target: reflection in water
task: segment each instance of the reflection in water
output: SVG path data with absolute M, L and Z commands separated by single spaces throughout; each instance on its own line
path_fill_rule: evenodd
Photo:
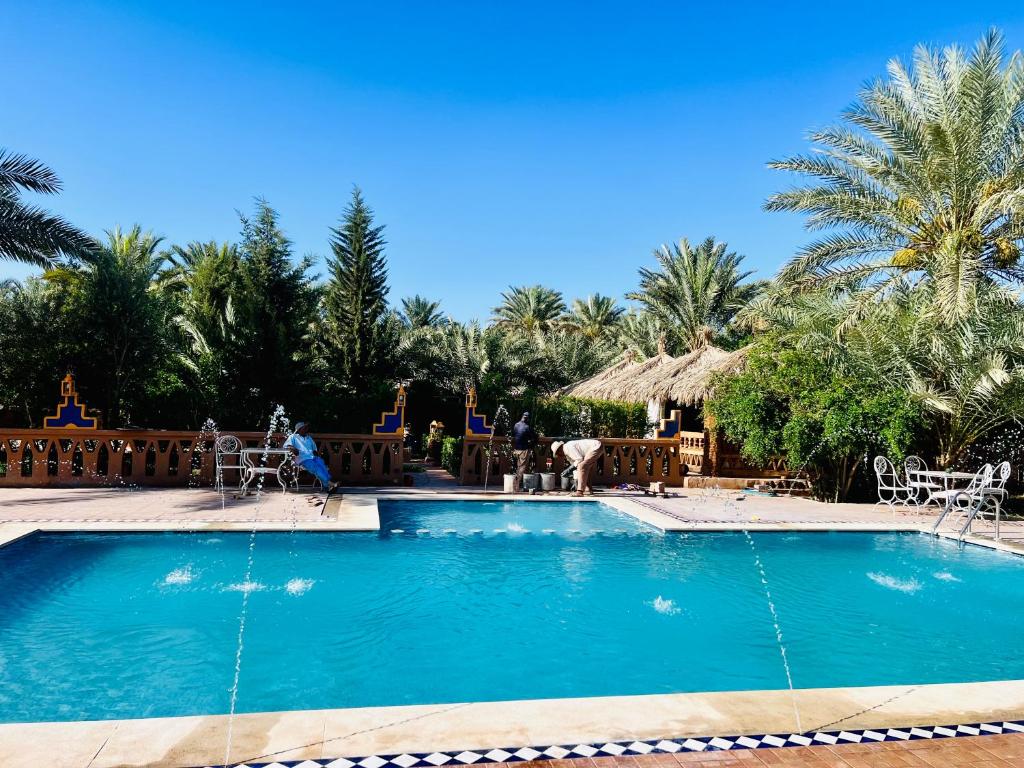
M 579 583 L 586 581 L 593 564 L 593 558 L 590 551 L 581 547 L 566 546 L 561 551 L 559 557 L 562 567 L 562 572 L 569 581 Z

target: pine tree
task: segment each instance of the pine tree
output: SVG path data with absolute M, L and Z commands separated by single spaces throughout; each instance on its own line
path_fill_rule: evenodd
M 280 402 L 293 411 L 302 409 L 309 386 L 309 346 L 308 331 L 314 316 L 316 294 L 306 273 L 310 260 L 294 261 L 291 244 L 278 225 L 278 214 L 264 199 L 257 199 L 255 215 L 251 218 L 240 216 L 242 225 L 240 251 L 241 255 L 239 289 L 236 304 L 236 318 L 246 337 L 231 350 L 236 359 L 226 367 L 237 372 L 237 393 L 230 400 L 236 409 L 232 423 L 252 424 L 253 420 Z
M 324 301 L 330 344 L 334 349 L 347 387 L 359 391 L 367 387 L 371 376 L 381 368 L 385 339 L 390 339 L 387 300 L 387 270 L 384 252 L 383 225 L 375 227 L 372 210 L 365 203 L 360 189 L 354 188 L 351 200 L 338 227 L 331 230 L 330 246 L 333 255 L 327 259 L 331 277 L 325 289 Z

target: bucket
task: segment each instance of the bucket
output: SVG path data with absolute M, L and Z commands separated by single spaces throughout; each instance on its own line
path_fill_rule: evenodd
M 504 484 L 504 493 L 516 493 L 516 486 L 517 476 L 514 474 L 506 474 L 503 476 Z
M 541 485 L 541 489 L 544 491 L 553 491 L 556 487 L 556 477 L 555 473 L 540 473 Z
M 575 477 L 575 475 L 564 476 L 563 474 L 560 479 L 561 483 L 560 488 L 565 491 L 571 491 L 573 488 Z
M 541 475 L 534 473 L 528 473 L 524 475 L 523 482 L 523 490 L 525 491 L 536 490 L 540 488 L 541 480 Z

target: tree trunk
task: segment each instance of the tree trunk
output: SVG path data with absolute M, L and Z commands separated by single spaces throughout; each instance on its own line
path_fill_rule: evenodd
M 862 458 L 858 456 L 846 475 L 842 488 L 841 500 L 845 502 L 848 497 L 849 491 Z M 846 462 L 846 459 L 844 459 L 844 466 Z

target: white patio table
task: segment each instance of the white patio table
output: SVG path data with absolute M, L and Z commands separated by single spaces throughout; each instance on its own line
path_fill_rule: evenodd
M 243 448 L 241 452 L 242 463 L 245 468 L 243 482 L 240 495 L 246 495 L 250 484 L 257 477 L 261 475 L 274 475 L 284 492 L 287 488 L 287 484 L 282 475 L 282 471 L 290 461 L 291 452 L 287 449 L 263 448 Z M 273 466 L 265 466 L 264 459 L 272 456 L 281 456 L 280 462 Z
M 953 489 L 958 485 L 967 485 L 976 475 L 976 473 L 966 472 L 959 472 L 940 470 L 924 470 L 913 473 L 918 477 L 942 483 L 942 491 L 948 491 Z M 934 492 L 927 497 L 922 506 L 923 506 L 934 500 Z

